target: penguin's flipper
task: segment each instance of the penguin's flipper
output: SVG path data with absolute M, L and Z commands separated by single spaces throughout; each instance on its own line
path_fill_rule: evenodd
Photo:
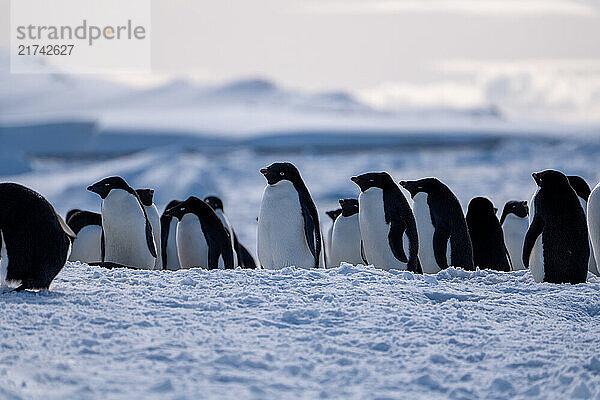
M 368 263 L 367 259 L 365 255 L 364 248 L 364 243 L 362 239 L 361 240 L 361 257 L 366 266 Z
M 390 230 L 388 234 L 388 242 L 393 254 L 395 258 L 404 263 L 408 263 L 408 259 L 404 251 L 403 244 L 403 238 L 406 227 L 405 223 L 402 221 L 395 221 L 393 219 L 390 225 Z
M 105 237 L 104 230 L 102 227 L 101 240 L 101 261 L 104 262 L 105 260 Z
M 147 245 L 150 252 L 153 257 L 156 258 L 157 256 L 156 246 L 155 245 L 153 236 L 152 227 L 150 223 L 148 218 L 146 216 L 146 226 L 145 228 Z
M 539 215 L 535 215 L 533 219 L 525 236 L 522 257 L 523 263 L 526 268 L 529 268 L 529 260 L 531 252 L 539 235 L 543 232 L 544 222 Z
M 299 190 L 299 196 L 304 223 L 305 235 L 308 246 L 314 258 L 314 267 L 318 267 L 322 243 L 318 215 L 315 205 L 307 189 L 305 187 L 301 190 Z
M 169 230 L 170 224 L 172 217 L 164 215 L 160 216 L 161 234 L 161 253 L 163 269 L 166 269 L 167 263 L 167 247 L 169 234 Z
M 240 243 L 239 244 L 239 248 L 240 250 L 239 257 L 242 261 L 242 266 L 245 268 L 249 268 L 254 269 L 257 267 L 255 261 L 253 257 L 247 249 L 247 248 Z
M 434 256 L 437 264 L 440 269 L 444 269 L 448 268 L 448 261 L 446 255 L 447 251 L 448 241 L 450 237 L 450 231 L 449 226 L 441 224 L 435 227 L 435 231 L 433 237 L 433 244 Z
M 61 227 L 70 240 L 73 241 L 77 236 L 69 226 L 68 226 L 60 215 L 56 214 L 56 216 L 58 220 Z

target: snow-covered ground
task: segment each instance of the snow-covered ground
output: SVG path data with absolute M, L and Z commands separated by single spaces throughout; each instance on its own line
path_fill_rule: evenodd
M 416 276 L 406 272 L 386 272 L 368 267 L 347 265 L 331 270 L 301 270 L 290 268 L 280 271 L 250 270 L 219 271 L 191 270 L 173 272 L 159 271 L 105 270 L 76 263 L 67 265 L 48 293 L 7 293 L 0 302 L 0 398 L 122 398 L 171 399 L 196 398 L 279 399 L 283 398 L 476 399 L 541 398 L 547 399 L 596 398 L 600 393 L 600 296 L 600 280 L 591 276 L 587 284 L 572 285 L 535 284 L 528 272 L 501 273 L 488 271 L 468 272 L 450 269 L 433 276 Z

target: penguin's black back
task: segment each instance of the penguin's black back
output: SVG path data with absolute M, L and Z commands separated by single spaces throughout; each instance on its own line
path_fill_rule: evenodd
M 7 275 L 7 280 L 14 280 L 21 281 L 20 289 L 46 289 L 65 264 L 70 240 L 74 235 L 70 229 L 62 220 L 48 201 L 38 193 L 21 185 L 13 183 L 1 183 L 0 188 L 0 226 L 6 247 L 9 261 Z
M 466 220 L 473 248 L 473 252 L 474 266 L 483 269 L 491 269 L 501 271 L 510 271 L 510 265 L 504 239 L 502 228 L 498 219 L 495 214 L 493 204 L 488 199 L 481 197 L 477 197 L 472 199 L 469 205 Z
M 72 229 L 75 234 L 79 234 L 80 230 L 87 226 L 92 225 L 102 226 L 102 221 L 101 214 L 89 211 L 84 211 L 80 210 L 70 215 L 72 216 L 67 220 L 67 225 Z

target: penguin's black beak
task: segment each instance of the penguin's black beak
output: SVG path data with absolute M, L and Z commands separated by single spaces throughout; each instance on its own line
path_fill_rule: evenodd
M 355 183 L 357 183 L 358 179 L 358 177 L 356 176 L 354 176 L 350 178 L 351 181 Z
M 345 202 L 343 199 L 341 199 L 339 200 L 339 204 L 343 209 L 343 206 Z
M 532 176 L 535 182 L 539 185 L 541 185 L 541 178 L 540 173 L 534 173 L 536 172 L 532 173 Z
M 403 186 L 401 187 L 406 188 L 407 182 L 405 181 L 401 181 L 399 182 L 400 186 Z
M 266 168 L 262 168 L 261 170 L 260 168 L 260 173 L 264 175 L 266 175 L 268 173 L 268 169 Z

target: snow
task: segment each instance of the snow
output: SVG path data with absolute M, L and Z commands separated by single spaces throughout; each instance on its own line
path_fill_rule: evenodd
M 55 280 L 49 293 L 3 293 L 0 316 L 0 397 L 5 398 L 279 398 L 438 398 L 461 399 L 490 398 L 592 398 L 600 393 L 600 344 L 597 339 L 600 308 L 600 280 L 590 276 L 588 284 L 572 285 L 535 284 L 528 272 L 466 271 L 450 269 L 428 277 L 345 264 L 332 270 L 306 270 L 289 268 L 279 271 L 257 270 L 209 271 L 198 269 L 175 271 L 108 270 L 70 262 Z

